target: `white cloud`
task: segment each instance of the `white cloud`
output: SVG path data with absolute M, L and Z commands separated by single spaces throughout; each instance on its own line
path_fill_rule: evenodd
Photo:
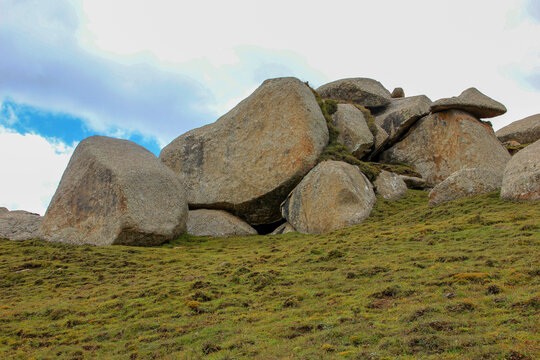
M 5 115 L 0 113 L 0 123 L 4 122 L 3 123 L 9 126 L 11 126 L 18 122 L 19 120 L 13 109 L 10 105 L 6 104 L 5 106 L 6 110 L 6 114 Z M 0 101 L 0 109 L 2 108 L 2 104 Z
M 6 207 L 11 210 L 26 210 L 43 215 L 55 191 L 70 158 L 74 148 L 63 143 L 48 140 L 38 135 L 29 134 L 23 135 L 12 132 L 0 126 L 0 168 L 2 172 L 0 179 L 0 206 Z

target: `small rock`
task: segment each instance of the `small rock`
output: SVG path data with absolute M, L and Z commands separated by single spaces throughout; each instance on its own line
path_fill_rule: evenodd
M 376 192 L 384 198 L 388 200 L 397 200 L 407 193 L 408 188 L 404 181 L 397 175 L 391 172 L 385 171 L 383 169 L 373 184 L 375 186 Z
M 391 94 L 381 83 L 375 80 L 367 78 L 348 78 L 331 82 L 318 88 L 317 91 L 323 98 L 329 98 L 334 100 L 338 100 L 352 102 L 367 107 L 379 107 L 388 105 L 391 100 Z
M 455 293 L 451 292 L 450 293 L 446 293 L 442 296 L 449 299 L 451 299 L 457 297 L 457 295 Z
M 397 87 L 392 91 L 391 96 L 393 98 L 401 98 L 405 97 L 405 94 L 403 88 L 399 87 Z
M 461 93 L 458 97 L 445 98 L 435 101 L 431 106 L 431 112 L 433 113 L 446 110 L 455 109 L 463 110 L 470 113 L 478 118 L 489 118 L 498 116 L 504 114 L 507 110 L 505 106 L 485 95 L 475 88 L 469 88 Z
M 532 143 L 540 139 L 540 114 L 536 114 L 528 117 L 521 120 L 516 121 L 500 129 L 496 132 L 496 136 L 498 137 L 501 142 L 516 141 L 522 144 Z
M 209 236 L 221 238 L 235 236 L 244 236 L 257 235 L 257 231 L 244 221 L 222 210 L 216 210 L 200 209 L 189 211 L 187 225 L 187 233 L 194 236 Z

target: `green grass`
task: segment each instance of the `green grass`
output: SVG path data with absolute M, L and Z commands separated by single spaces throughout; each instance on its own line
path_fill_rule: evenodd
M 426 192 L 412 190 L 397 203 L 379 199 L 371 216 L 364 224 L 321 235 L 293 234 L 226 239 L 183 237 L 160 248 L 70 246 L 36 241 L 14 242 L 0 240 L 0 352 L 2 359 L 417 359 L 533 359 L 540 358 L 540 225 L 540 203 L 517 203 L 500 201 L 497 192 L 452 202 L 428 209 Z

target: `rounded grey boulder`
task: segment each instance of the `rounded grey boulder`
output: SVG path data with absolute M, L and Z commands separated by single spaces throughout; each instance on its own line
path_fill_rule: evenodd
M 183 187 L 174 173 L 160 162 L 155 155 L 142 147 L 130 141 L 100 136 L 93 136 L 80 142 L 73 154 L 39 228 L 39 237 L 49 241 L 76 244 L 109 245 L 119 244 L 140 246 L 157 245 L 173 239 L 185 232 L 188 209 Z
M 434 187 L 429 194 L 429 206 L 434 206 L 444 202 L 466 197 L 485 193 L 501 189 L 502 179 L 502 172 L 480 168 L 473 168 L 471 169 L 463 169 L 455 172 L 446 179 Z
M 355 103 L 367 107 L 379 107 L 388 105 L 391 100 L 391 94 L 381 83 L 375 80 L 367 78 L 348 78 L 331 82 L 323 85 L 316 90 L 321 96 L 321 97 Z
M 502 183 L 501 194 L 501 198 L 505 200 L 540 200 L 540 140 L 539 140 L 523 149 L 514 155 L 505 168 Z
M 515 141 L 519 142 L 521 144 L 527 144 L 532 143 L 540 139 L 540 114 L 536 114 L 520 120 L 514 122 L 498 130 L 496 133 L 497 138 L 502 142 Z
M 40 215 L 21 210 L 11 211 L 4 207 L 0 207 L 0 238 L 16 241 L 33 239 L 38 237 L 38 231 L 42 218 Z
M 235 236 L 242 236 L 257 235 L 257 231 L 248 224 L 240 219 L 222 210 L 216 210 L 200 209 L 189 211 L 187 226 L 187 233 L 196 236 L 228 237 Z
M 299 233 L 323 233 L 362 223 L 369 215 L 376 201 L 375 193 L 370 182 L 357 167 L 343 162 L 328 160 L 317 165 L 298 185 L 284 202 L 281 207 L 283 216 Z
M 228 211 L 253 225 L 273 223 L 281 219 L 279 207 L 288 194 L 316 163 L 317 159 L 328 142 L 328 127 L 318 104 L 311 90 L 297 78 L 279 78 L 267 80 L 251 95 L 214 123 L 191 131 L 177 138 L 164 148 L 160 155 L 161 161 L 175 172 L 186 187 L 188 200 L 191 208 L 219 209 Z
M 407 193 L 408 189 L 406 184 L 399 175 L 394 174 L 394 173 L 382 170 L 381 172 L 373 184 L 375 188 L 377 193 L 387 200 L 397 200 Z

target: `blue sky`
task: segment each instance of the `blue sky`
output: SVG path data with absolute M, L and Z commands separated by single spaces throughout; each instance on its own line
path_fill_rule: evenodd
M 219 1 L 137 0 L 0 0 L 0 166 L 6 175 L 0 176 L 0 205 L 13 209 L 25 209 L 43 214 L 74 148 L 82 138 L 97 134 L 129 139 L 147 148 L 157 155 L 162 147 L 184 132 L 214 121 L 248 95 L 265 79 L 282 76 L 295 76 L 316 86 L 344 77 L 370 77 L 380 81 L 390 90 L 400 85 L 408 95 L 424 94 L 433 99 L 457 95 L 466 88 L 474 86 L 507 106 L 509 113 L 493 120 L 495 129 L 540 111 L 540 0 L 477 1 L 453 0 L 368 1 L 337 0 L 331 3 L 306 0 L 262 2 L 242 0 Z

